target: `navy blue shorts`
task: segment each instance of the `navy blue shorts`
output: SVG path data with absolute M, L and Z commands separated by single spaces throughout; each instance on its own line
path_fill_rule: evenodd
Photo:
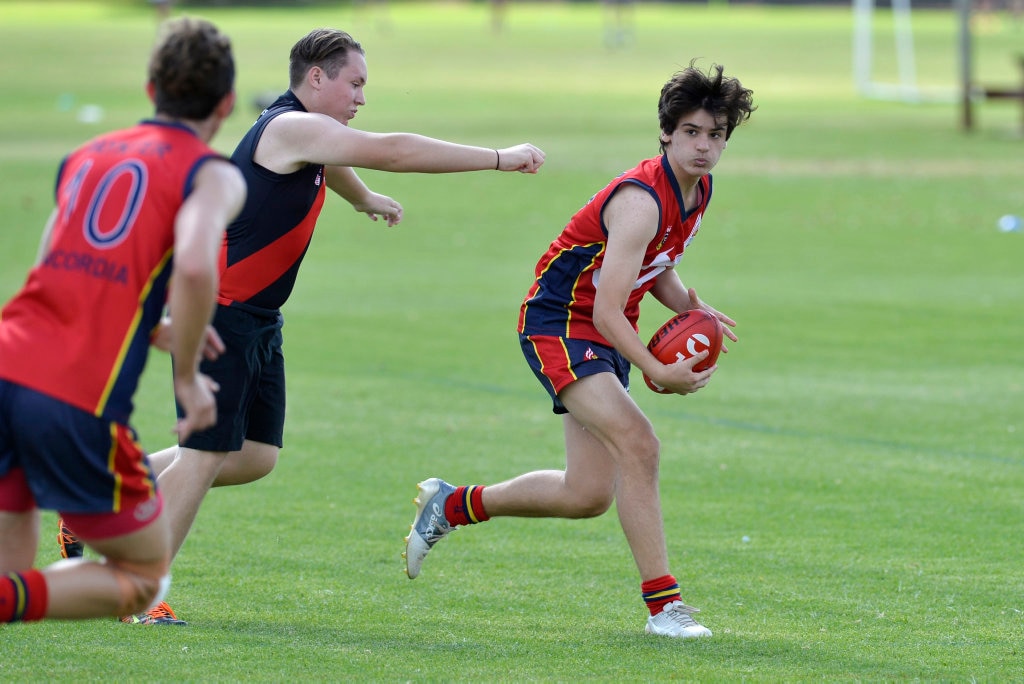
M 150 524 L 161 511 L 162 503 L 156 488 L 156 479 L 132 429 L 128 426 L 92 414 L 69 404 L 17 384 L 0 380 L 0 511 L 22 512 L 37 508 L 52 510 L 65 514 L 84 514 L 83 522 L 74 529 L 84 536 L 96 538 L 130 533 Z M 97 524 L 86 524 L 87 519 Z
M 628 360 L 613 348 L 593 341 L 556 336 L 519 334 L 520 342 L 525 357 L 531 368 L 553 400 L 553 413 L 562 414 L 569 413 L 558 397 L 558 393 L 571 383 L 579 378 L 604 372 L 614 373 L 624 388 L 629 392 L 629 376 L 631 365 Z
M 282 447 L 286 400 L 282 329 L 284 320 L 279 313 L 272 317 L 258 314 L 236 307 L 218 306 L 214 315 L 213 325 L 225 343 L 225 351 L 214 361 L 203 359 L 199 369 L 218 383 L 221 389 L 215 394 L 217 405 L 217 423 L 211 428 L 191 435 L 182 446 L 192 449 L 217 452 L 238 451 L 246 439 Z M 179 404 L 177 410 L 180 418 L 183 413 Z

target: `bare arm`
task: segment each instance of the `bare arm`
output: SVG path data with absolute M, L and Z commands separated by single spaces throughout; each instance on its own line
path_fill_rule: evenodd
M 174 385 L 176 394 L 185 409 L 185 417 L 178 424 L 179 440 L 183 440 L 192 432 L 212 425 L 216 418 L 215 405 L 211 391 L 217 388 L 197 371 L 200 355 L 207 338 L 206 330 L 211 318 L 218 288 L 218 256 L 225 229 L 242 208 L 246 192 L 245 182 L 237 168 L 223 161 L 210 161 L 202 165 L 196 176 L 194 189 L 178 211 L 175 223 L 175 246 L 174 269 L 169 291 L 169 313 L 172 327 L 170 343 L 174 364 Z
M 367 214 L 372 220 L 377 220 L 378 215 L 385 219 L 389 227 L 397 224 L 402 220 L 403 210 L 401 204 L 389 197 L 374 192 L 368 188 L 351 167 L 325 166 L 326 181 L 329 188 L 351 204 L 356 211 Z
M 659 223 L 658 208 L 653 198 L 644 190 L 631 184 L 626 184 L 612 196 L 605 208 L 603 217 L 609 233 L 608 242 L 595 297 L 594 322 L 601 334 L 624 356 L 659 385 L 679 394 L 691 393 L 708 383 L 714 368 L 696 374 L 691 368 L 707 355 L 703 353 L 671 365 L 661 364 L 647 349 L 624 314 L 625 307 L 642 265 L 647 246 L 656 234 Z
M 443 173 L 488 170 L 517 171 L 534 174 L 544 162 L 544 153 L 533 145 L 523 144 L 498 150 L 449 142 L 411 133 L 370 133 L 351 128 L 325 115 L 305 112 L 289 112 L 279 116 L 266 126 L 253 159 L 257 163 L 277 173 L 291 173 L 310 163 L 398 172 Z
M 676 313 L 696 308 L 691 301 L 688 291 L 674 268 L 668 268 L 658 276 L 651 290 L 652 295 L 667 308 Z
M 693 288 L 687 289 L 678 276 L 677 271 L 673 269 L 668 269 L 659 276 L 652 288 L 651 293 L 655 298 L 672 311 L 676 313 L 694 309 L 703 309 L 714 315 L 723 325 L 723 331 L 727 338 L 733 341 L 739 340 L 731 329 L 737 324 L 734 320 L 701 300 Z M 728 353 L 728 349 L 723 346 L 722 352 Z

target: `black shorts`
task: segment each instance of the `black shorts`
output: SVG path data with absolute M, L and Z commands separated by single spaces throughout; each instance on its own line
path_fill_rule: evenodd
M 283 319 L 279 312 L 272 316 L 261 315 L 235 307 L 218 305 L 212 324 L 225 343 L 226 351 L 213 361 L 203 359 L 199 369 L 218 383 L 221 389 L 216 393 L 217 421 L 212 428 L 193 434 L 181 446 L 192 449 L 219 452 L 238 451 L 246 439 L 282 447 L 286 400 L 282 329 Z M 177 405 L 178 415 L 182 416 L 182 409 Z

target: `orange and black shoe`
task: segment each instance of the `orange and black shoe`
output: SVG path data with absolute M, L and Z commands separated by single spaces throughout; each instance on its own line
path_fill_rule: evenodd
M 160 602 L 157 606 L 144 613 L 133 615 L 124 616 L 120 618 L 121 622 L 132 624 L 155 625 L 176 625 L 185 626 L 188 622 L 178 619 L 174 612 L 166 602 Z
M 84 546 L 67 526 L 61 517 L 58 521 L 59 532 L 57 538 L 60 549 L 61 557 L 66 559 L 82 557 L 84 553 Z

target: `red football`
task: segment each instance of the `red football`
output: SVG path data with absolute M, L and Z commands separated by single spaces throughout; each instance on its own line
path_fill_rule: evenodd
M 647 347 L 655 357 L 664 364 L 670 364 L 693 356 L 701 351 L 708 350 L 710 355 L 694 367 L 694 371 L 699 372 L 711 367 L 715 364 L 721 350 L 723 339 L 723 328 L 718 319 L 707 311 L 697 309 L 687 311 L 670 318 L 652 337 Z M 647 375 L 643 374 L 646 384 L 655 392 L 666 394 L 670 392 L 654 384 Z

